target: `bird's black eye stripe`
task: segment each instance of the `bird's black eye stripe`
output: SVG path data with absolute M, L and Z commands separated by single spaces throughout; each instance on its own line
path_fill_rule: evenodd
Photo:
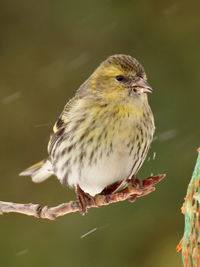
M 122 81 L 126 78 L 122 75 L 118 75 L 115 77 L 117 81 Z

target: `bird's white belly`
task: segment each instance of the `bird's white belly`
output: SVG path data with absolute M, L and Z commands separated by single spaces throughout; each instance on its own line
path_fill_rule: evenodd
M 93 196 L 101 192 L 104 188 L 113 183 L 117 181 L 121 181 L 128 177 L 130 173 L 133 163 L 129 155 L 127 150 L 123 152 L 113 153 L 109 156 L 103 155 L 102 158 L 97 161 L 96 164 L 82 166 L 80 171 L 80 166 L 74 165 L 68 177 L 68 184 L 71 186 L 79 185 L 83 191 Z

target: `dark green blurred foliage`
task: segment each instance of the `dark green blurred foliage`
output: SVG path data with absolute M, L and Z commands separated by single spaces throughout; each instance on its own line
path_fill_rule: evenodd
M 112 0 L 94 1 L 66 1 L 0 0 L 0 103 L 1 125 L 0 138 L 1 142 L 0 187 L 0 200 L 25 203 L 29 202 L 52 205 L 68 201 L 75 197 L 73 190 L 65 188 L 53 177 L 43 184 L 33 184 L 29 178 L 17 177 L 20 171 L 46 156 L 46 147 L 52 126 L 67 100 L 101 61 L 111 54 L 124 53 L 134 56 L 144 65 L 154 92 L 150 97 L 150 102 L 155 115 L 156 127 L 156 138 L 152 145 L 148 158 L 138 176 L 143 177 L 153 173 L 167 173 L 166 179 L 157 186 L 157 190 L 150 195 L 138 200 L 133 204 L 126 202 L 97 209 L 91 209 L 85 218 L 79 214 L 71 214 L 52 222 L 14 214 L 10 214 L 0 217 L 0 266 L 30 267 L 41 266 L 96 266 L 173 267 L 182 265 L 180 255 L 174 251 L 183 231 L 183 217 L 180 210 L 196 157 L 195 149 L 200 145 L 199 141 L 200 132 L 199 119 L 200 79 L 199 71 L 200 67 L 200 37 L 199 30 L 200 26 L 199 11 L 200 5 L 198 1 L 159 1 L 153 0 L 131 1 Z M 80 236 L 97 227 L 97 230 L 83 238 Z

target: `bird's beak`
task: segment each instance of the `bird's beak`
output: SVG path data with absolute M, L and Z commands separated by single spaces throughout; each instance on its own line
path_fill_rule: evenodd
M 152 93 L 152 89 L 148 82 L 144 79 L 143 78 L 139 78 L 140 79 L 136 81 L 130 86 L 136 93 L 140 94 L 145 93 Z

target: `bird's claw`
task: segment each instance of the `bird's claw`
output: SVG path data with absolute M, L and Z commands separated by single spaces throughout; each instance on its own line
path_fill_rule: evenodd
M 143 190 L 144 188 L 143 181 L 139 179 L 135 176 L 133 176 L 129 179 L 127 179 L 127 183 L 134 187 L 139 187 L 139 189 Z M 128 201 L 132 203 L 135 202 L 136 198 L 137 200 L 138 194 L 135 194 L 131 195 L 128 199 Z
M 91 201 L 92 203 L 94 202 L 94 198 L 88 194 L 83 191 L 79 186 L 78 184 L 76 191 L 77 197 L 78 203 L 79 201 L 80 212 L 82 215 L 86 215 L 88 211 L 87 206 L 91 205 Z

